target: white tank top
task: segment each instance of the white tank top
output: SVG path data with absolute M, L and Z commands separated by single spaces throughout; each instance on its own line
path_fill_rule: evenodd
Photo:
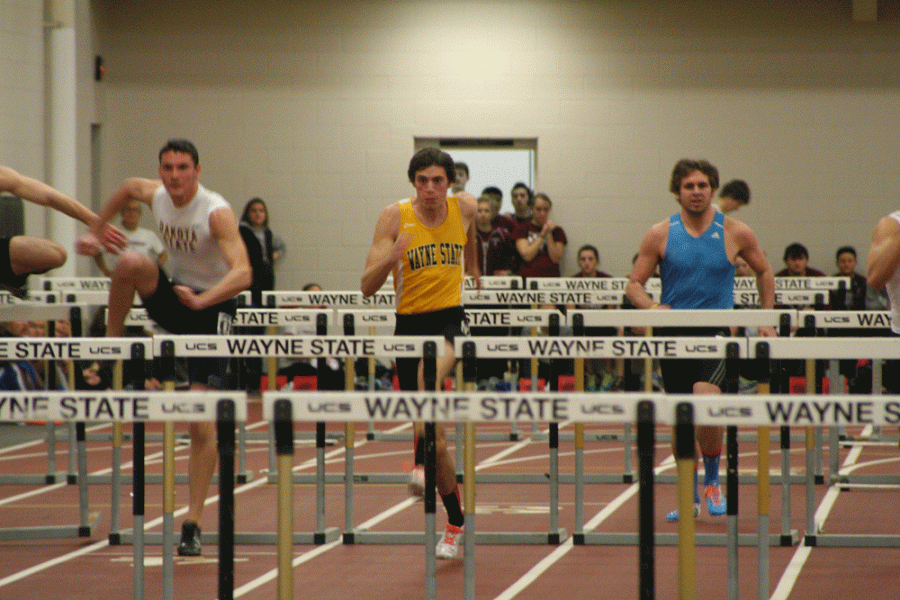
M 900 270 L 893 273 L 885 285 L 890 301 L 891 319 L 891 328 L 893 333 L 900 335 Z M 889 215 L 900 224 L 900 209 Z
M 198 190 L 194 198 L 185 206 L 177 208 L 163 185 L 153 193 L 152 210 L 159 236 L 168 252 L 167 270 L 173 283 L 185 285 L 199 291 L 209 289 L 219 282 L 228 272 L 229 268 L 216 241 L 210 233 L 209 217 L 214 210 L 231 207 L 221 195 L 198 185 Z

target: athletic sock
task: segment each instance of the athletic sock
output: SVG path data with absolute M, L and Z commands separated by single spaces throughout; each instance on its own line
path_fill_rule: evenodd
M 695 467 L 693 480 L 694 484 L 693 488 L 694 490 L 694 500 L 695 504 L 700 504 L 700 498 L 698 490 L 698 475 L 697 470 Z
M 720 454 L 712 455 L 703 454 L 703 459 L 705 471 L 704 486 L 717 486 L 720 482 L 719 474 Z
M 464 517 L 461 506 L 459 491 L 457 485 L 452 492 L 441 497 L 448 516 L 448 523 L 457 527 L 463 527 L 464 523 Z

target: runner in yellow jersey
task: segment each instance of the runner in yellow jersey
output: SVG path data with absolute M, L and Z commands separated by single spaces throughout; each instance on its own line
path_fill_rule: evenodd
M 396 335 L 444 335 L 446 350 L 437 360 L 437 381 L 443 381 L 455 364 L 453 337 L 469 333 L 462 303 L 463 280 L 466 273 L 478 278 L 477 251 L 474 223 L 477 206 L 474 196 L 464 192 L 448 197 L 446 192 L 457 176 L 451 156 L 431 146 L 417 152 L 410 161 L 408 176 L 416 191 L 416 196 L 388 205 L 380 214 L 361 280 L 361 291 L 368 297 L 381 289 L 389 274 L 393 273 L 397 308 Z M 462 532 L 463 518 L 453 461 L 447 449 L 445 429 L 440 425 L 436 425 L 436 485 L 448 514 L 448 524 L 436 550 L 437 558 L 453 559 L 457 555 Z M 396 361 L 400 387 L 404 390 L 424 390 L 421 360 L 400 358 Z M 418 495 L 424 491 L 424 444 L 420 443 L 424 429 L 423 423 L 415 423 L 415 466 L 410 477 L 410 490 Z

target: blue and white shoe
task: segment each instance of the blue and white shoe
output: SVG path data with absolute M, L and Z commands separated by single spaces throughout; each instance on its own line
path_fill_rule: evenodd
M 709 485 L 705 487 L 704 498 L 706 499 L 708 511 L 711 516 L 721 516 L 726 514 L 727 509 L 727 505 L 725 497 L 721 495 L 720 485 Z
M 678 508 L 666 514 L 666 521 L 671 522 L 677 522 L 679 519 L 679 513 Z M 695 501 L 694 506 L 694 516 L 695 518 L 699 517 L 700 513 L 700 503 Z

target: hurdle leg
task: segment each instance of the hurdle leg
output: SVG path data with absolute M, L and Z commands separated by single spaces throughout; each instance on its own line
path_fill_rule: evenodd
M 174 593 L 173 581 L 174 575 L 174 530 L 175 462 L 174 449 L 175 441 L 174 422 L 168 421 L 163 424 L 163 519 L 162 546 L 163 572 L 163 588 L 162 599 L 167 600 L 172 600 Z M 174 386 L 174 382 L 165 382 L 170 383 Z
M 574 447 L 575 471 L 574 475 L 575 493 L 575 519 L 573 535 L 583 534 L 584 518 L 584 472 L 584 423 L 574 423 Z M 584 392 L 584 359 L 576 358 L 573 364 L 575 387 L 575 392 Z
M 325 543 L 324 532 L 326 527 L 325 522 L 325 506 L 326 502 L 325 493 L 325 422 L 316 422 L 316 504 L 317 510 L 315 539 L 316 543 Z
M 292 554 L 293 550 L 293 539 L 292 462 L 294 449 L 292 408 L 290 402 L 285 400 L 277 400 L 274 406 L 274 419 L 272 424 L 275 438 L 275 446 L 278 456 L 277 479 L 277 562 L 278 566 L 277 585 L 278 600 L 293 600 Z
M 727 480 L 727 531 L 726 540 L 728 560 L 727 576 L 728 584 L 728 600 L 737 600 L 739 596 L 738 577 L 738 502 L 739 498 L 738 489 L 738 442 L 736 426 L 727 426 L 726 432 Z
M 77 442 L 78 468 L 78 476 L 77 474 L 79 493 L 80 520 L 79 533 L 79 537 L 89 537 L 91 534 L 88 493 L 87 470 L 86 427 L 84 422 L 79 422 L 75 424 L 75 429 Z
M 48 462 L 46 478 L 46 483 L 51 484 L 56 482 L 56 445 L 55 426 L 53 422 L 49 421 L 45 423 L 45 436 L 47 447 L 47 458 Z
M 766 599 L 769 595 L 769 535 L 770 513 L 770 427 L 758 427 L 758 474 L 757 495 L 758 517 L 758 540 L 757 545 L 758 599 Z
M 123 427 L 121 422 L 114 422 L 112 433 L 112 446 L 111 497 L 110 520 L 110 531 L 109 538 L 112 543 L 119 543 L 119 534 L 121 527 L 121 508 L 120 504 L 122 476 L 121 470 L 123 435 Z M 122 390 L 123 370 L 123 363 L 120 359 L 113 364 L 112 385 L 113 389 Z
M 115 536 L 115 543 L 118 544 L 118 537 L 121 527 L 121 505 L 120 501 L 121 493 L 122 475 L 121 470 L 122 454 L 123 432 L 121 423 L 117 422 L 113 424 L 112 441 L 111 501 L 110 514 L 110 539 L 112 543 Z
M 426 578 L 425 593 L 426 600 L 434 600 L 436 596 L 436 561 L 435 548 L 437 543 L 436 534 L 436 466 L 435 427 L 434 422 L 426 422 L 424 426 L 425 432 L 424 436 L 425 452 L 425 489 L 424 504 L 425 522 L 425 572 Z
M 679 403 L 676 407 L 676 423 L 675 430 L 676 440 L 677 486 L 679 517 L 678 524 L 678 577 L 678 600 L 693 600 L 696 596 L 696 562 L 694 502 L 694 475 L 696 467 L 693 407 L 690 403 Z
M 219 465 L 219 515 L 218 548 L 219 552 L 218 567 L 218 600 L 232 600 L 234 595 L 234 549 L 235 517 L 234 503 L 235 467 L 235 407 L 233 401 L 223 400 L 217 404 L 217 434 Z
M 574 528 L 573 535 L 579 537 L 583 535 L 584 531 L 584 423 L 575 423 L 574 428 L 575 468 L 575 501 Z
M 68 448 L 68 463 L 67 480 L 69 484 L 74 484 L 77 477 L 77 430 L 76 423 L 66 423 Z
M 639 600 L 653 600 L 655 596 L 655 525 L 654 521 L 655 501 L 653 488 L 654 482 L 655 442 L 655 406 L 651 400 L 638 402 L 637 417 L 637 428 L 639 467 L 639 533 Z
M 133 582 L 133 594 L 134 600 L 144 600 L 144 551 L 145 547 L 144 532 L 145 498 L 145 425 L 141 422 L 135 422 L 133 426 L 132 440 L 133 444 L 133 477 L 132 492 L 133 536 L 132 550 L 134 567 Z
M 464 424 L 464 443 L 465 447 L 464 458 L 464 526 L 465 533 L 463 537 L 464 551 L 464 599 L 469 600 L 475 599 L 474 582 L 475 560 L 475 520 L 476 516 L 475 495 L 475 425 L 471 421 Z
M 351 535 L 354 525 L 354 468 L 355 446 L 355 424 L 348 421 L 345 425 L 345 467 L 344 482 L 345 510 L 344 543 L 348 543 L 347 536 Z M 346 391 L 353 391 L 355 387 L 355 361 L 351 358 L 347 358 L 344 363 L 345 387 Z M 369 361 L 374 361 L 374 357 L 370 357 Z M 372 369 L 374 374 L 374 365 Z
M 790 504 L 791 494 L 790 480 L 791 476 L 790 461 L 790 426 L 781 426 L 780 431 L 781 463 L 781 471 L 782 475 L 781 486 L 781 546 L 793 545 L 793 534 L 791 528 L 791 508 Z

